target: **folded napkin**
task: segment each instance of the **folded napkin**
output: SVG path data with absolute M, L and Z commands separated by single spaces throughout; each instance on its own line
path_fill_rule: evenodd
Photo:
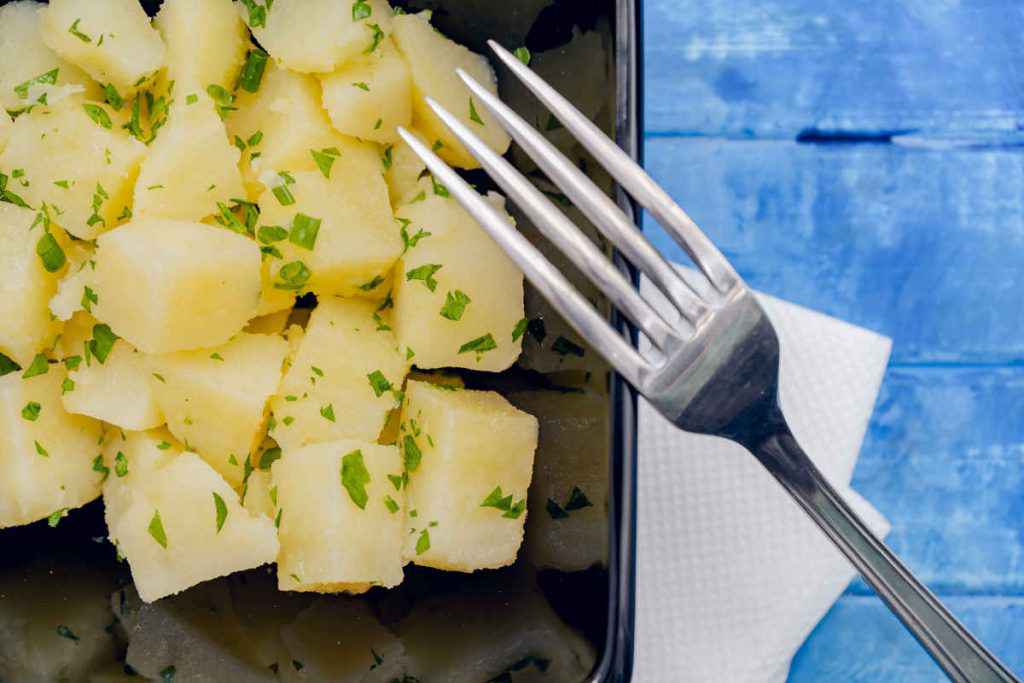
M 785 682 L 794 653 L 852 579 L 855 571 L 766 471 L 744 449 L 726 440 L 680 432 L 643 401 L 639 412 L 638 555 L 635 681 Z M 777 329 L 781 345 L 780 394 L 793 433 L 826 476 L 877 534 L 888 533 L 888 522 L 848 486 L 887 363 L 892 342 L 885 337 L 767 295 L 757 295 Z M 668 305 L 646 281 L 644 290 L 667 311 Z

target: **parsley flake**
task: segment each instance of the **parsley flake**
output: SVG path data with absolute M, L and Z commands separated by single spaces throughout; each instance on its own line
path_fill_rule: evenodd
M 368 499 L 368 495 L 365 487 L 371 480 L 370 474 L 366 468 L 361 450 L 356 450 L 342 456 L 341 477 L 341 483 L 348 493 L 352 501 L 361 509 L 365 509 Z
M 48 458 L 49 454 L 47 450 L 38 441 L 34 441 L 34 446 L 36 451 L 39 456 Z
M 468 304 L 471 303 L 471 298 L 460 290 L 455 290 L 447 292 L 445 304 L 440 311 L 440 315 L 448 320 L 459 321 L 462 317 Z
M 29 401 L 22 409 L 21 414 L 23 418 L 28 421 L 36 421 L 41 413 L 42 407 L 40 403 L 33 401 Z
M 353 22 L 359 21 L 369 17 L 372 15 L 372 8 L 367 4 L 365 0 L 356 0 L 352 5 L 352 18 Z
M 415 546 L 416 554 L 421 555 L 430 549 L 430 538 L 428 529 L 422 530 Z
M 107 111 L 98 105 L 86 103 L 82 105 L 84 110 L 91 120 L 98 125 L 106 129 L 112 129 L 113 123 Z
M 324 406 L 320 408 L 320 413 L 323 418 L 331 422 L 336 422 L 336 419 L 332 403 Z
M 92 42 L 92 38 L 88 35 L 80 31 L 78 28 L 82 18 L 76 18 L 69 28 L 68 32 L 83 42 L 90 43 Z
M 45 232 L 36 243 L 36 253 L 39 256 L 45 270 L 50 273 L 54 273 L 60 270 L 66 264 L 66 257 L 63 250 L 51 232 Z
M 228 510 L 224 500 L 218 493 L 214 492 L 212 494 L 214 500 L 216 515 L 216 522 L 217 534 L 221 531 L 228 515 Z
M 48 518 L 48 525 L 50 528 L 54 528 L 58 526 L 60 522 L 69 512 L 69 508 L 63 508 L 52 513 Z
M 275 289 L 288 290 L 299 290 L 303 288 L 309 280 L 312 274 L 311 270 L 301 261 L 294 261 L 286 264 L 280 268 L 278 275 L 282 282 L 274 282 Z
M 302 213 L 297 213 L 293 220 L 289 237 L 291 243 L 308 250 L 313 250 L 317 239 L 319 230 L 322 222 L 321 219 L 308 216 Z
M 385 34 L 379 25 L 375 23 L 371 23 L 367 25 L 372 31 L 372 37 L 370 46 L 364 51 L 364 54 L 370 54 L 374 52 L 381 43 L 385 37 Z
M 470 120 L 482 126 L 485 125 L 479 114 L 476 109 L 474 101 L 472 97 L 469 97 L 469 116 Z
M 378 398 L 393 387 L 391 384 L 386 378 L 380 370 L 376 370 L 367 375 L 370 385 Z
M 27 379 L 48 373 L 49 365 L 47 358 L 42 354 L 37 354 L 33 359 L 28 367 L 22 376 L 23 379 Z
M 518 321 L 512 333 L 512 341 L 515 342 L 519 340 L 525 333 L 527 329 L 528 324 L 528 320 L 524 318 Z
M 459 354 L 470 352 L 474 352 L 480 354 L 497 348 L 497 344 L 491 333 L 485 335 L 472 340 L 462 345 L 459 350 Z
M 104 464 L 102 455 L 97 455 L 92 464 L 92 471 L 97 473 L 102 474 L 101 482 L 105 482 L 109 477 L 111 469 Z
M 408 472 L 414 472 L 420 465 L 422 458 L 422 453 L 415 440 L 411 435 L 405 435 L 402 443 L 403 459 L 405 470 Z
M 168 540 L 164 529 L 159 510 L 155 510 L 154 514 L 148 526 L 148 532 L 153 539 L 163 548 L 166 550 L 168 546 Z
M 114 465 L 114 470 L 117 477 L 122 478 L 128 475 L 129 471 L 129 463 L 127 458 L 124 453 L 119 451 L 115 456 Z
M 266 52 L 259 48 L 253 48 L 248 51 L 245 61 L 238 78 L 238 86 L 247 92 L 254 93 L 258 91 L 264 75 L 269 56 Z
M 406 273 L 406 281 L 421 280 L 427 288 L 432 292 L 436 290 L 437 282 L 432 276 L 442 268 L 442 264 L 425 264 L 411 270 Z
M 384 499 L 384 503 L 387 509 L 393 514 L 398 512 L 400 508 L 399 504 L 389 495 L 385 495 Z
M 309 150 L 317 166 L 325 178 L 329 179 L 334 162 L 341 156 L 341 151 L 334 147 L 318 150 Z
M 514 54 L 524 65 L 529 65 L 531 60 L 532 56 L 528 48 L 522 46 L 515 49 Z

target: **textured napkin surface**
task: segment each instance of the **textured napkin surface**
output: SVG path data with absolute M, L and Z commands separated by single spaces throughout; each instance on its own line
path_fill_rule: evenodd
M 639 414 L 638 553 L 636 663 L 634 681 L 758 682 L 785 681 L 793 654 L 854 576 L 854 570 L 765 470 L 745 449 L 725 440 L 680 432 L 642 401 Z M 885 370 L 892 342 L 885 337 L 784 301 L 758 295 L 777 331 L 781 345 L 780 390 L 784 411 L 798 440 L 833 484 L 878 534 L 888 533 L 888 522 L 848 485 Z M 644 283 L 650 298 L 660 298 L 654 288 Z

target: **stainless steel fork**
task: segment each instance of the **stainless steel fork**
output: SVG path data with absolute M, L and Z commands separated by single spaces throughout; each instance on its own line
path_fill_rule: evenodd
M 705 286 L 691 289 L 616 205 L 592 181 L 530 125 L 464 71 L 457 72 L 477 100 L 485 106 L 529 156 L 602 233 L 665 294 L 679 314 L 670 321 L 657 312 L 610 261 L 543 193 L 475 135 L 470 127 L 428 97 L 430 106 L 505 192 L 653 344 L 647 358 L 623 338 L 534 246 L 414 134 L 399 128 L 400 135 L 560 313 L 645 398 L 680 429 L 729 438 L 749 449 L 852 563 L 952 680 L 974 683 L 1018 681 L 1008 669 L 989 653 L 871 531 L 832 487 L 797 442 L 789 428 L 778 399 L 779 343 L 773 327 L 745 282 L 694 222 L 644 171 L 571 104 L 504 48 L 491 40 L 490 45 L 499 58 L 563 124 L 624 189 L 660 223 L 687 252 L 706 277 Z

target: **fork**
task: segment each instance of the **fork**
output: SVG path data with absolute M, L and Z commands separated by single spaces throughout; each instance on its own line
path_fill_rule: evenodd
M 666 321 L 612 262 L 535 186 L 435 100 L 426 98 L 429 106 L 504 191 L 546 236 L 566 255 L 651 342 L 652 350 L 645 356 L 629 343 L 512 224 L 416 136 L 402 127 L 398 133 L 449 191 L 516 263 L 530 281 L 593 348 L 665 417 L 682 430 L 728 438 L 745 447 L 773 476 L 832 541 L 953 681 L 975 683 L 1018 681 L 1013 674 L 984 647 L 868 528 L 825 478 L 797 442 L 786 421 L 778 396 L 779 344 L 774 328 L 745 282 L 696 224 L 638 165 L 583 114 L 506 49 L 489 40 L 490 48 L 629 194 L 669 232 L 704 274 L 703 282 L 692 288 L 644 237 L 623 211 L 560 151 L 503 102 L 460 68 L 457 75 L 523 150 L 623 255 L 664 293 L 680 317 Z

